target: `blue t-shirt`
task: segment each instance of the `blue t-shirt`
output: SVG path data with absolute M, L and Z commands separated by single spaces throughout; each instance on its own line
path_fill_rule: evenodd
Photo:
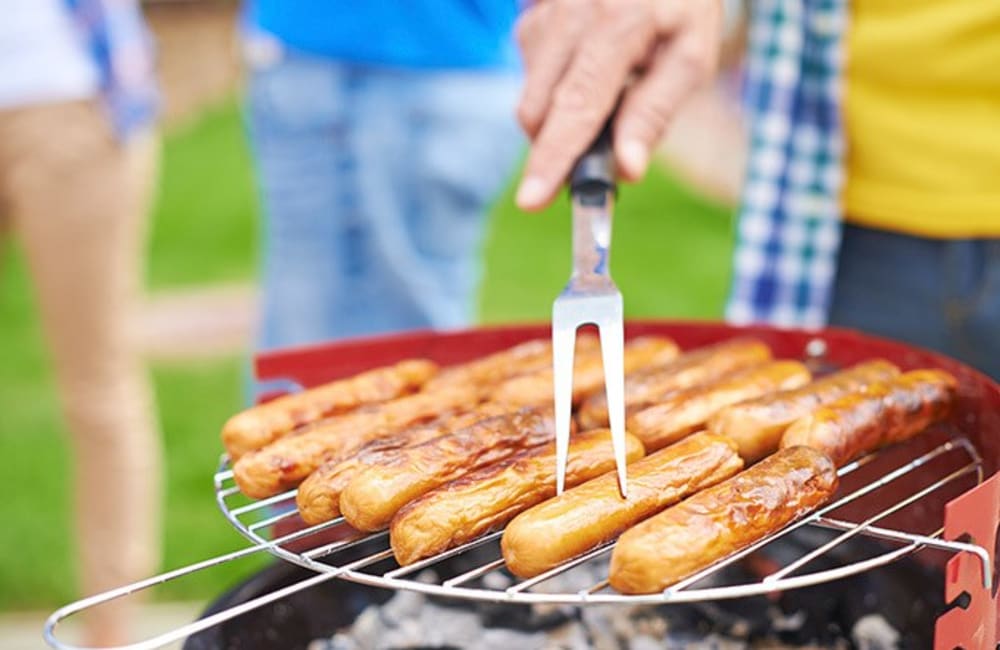
M 250 25 L 274 36 L 288 46 L 302 51 L 343 61 L 413 68 L 455 69 L 516 67 L 518 61 L 512 33 L 518 9 L 518 0 L 248 0 L 246 19 Z

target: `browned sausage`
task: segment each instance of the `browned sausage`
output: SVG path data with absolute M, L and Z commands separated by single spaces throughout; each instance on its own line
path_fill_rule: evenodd
M 780 451 L 734 477 L 698 493 L 684 501 L 648 519 L 621 535 L 612 553 L 608 580 L 614 589 L 625 594 L 655 593 L 774 532 L 828 500 L 836 491 L 838 480 L 834 465 L 824 454 L 805 447 L 792 447 Z
M 296 499 L 300 517 L 308 524 L 312 525 L 333 519 L 340 515 L 339 504 L 340 494 L 357 473 L 387 457 L 388 452 L 405 447 L 413 446 L 466 427 L 478 421 L 504 413 L 507 409 L 499 405 L 481 404 L 473 410 L 441 418 L 425 425 L 418 425 L 407 429 L 395 435 L 368 443 L 354 456 L 323 465 L 307 477 L 298 487 Z
M 492 402 L 506 405 L 513 408 L 520 408 L 530 406 L 541 406 L 553 402 L 551 381 L 552 367 L 550 356 L 549 363 L 528 372 L 515 375 L 501 381 L 497 385 L 486 388 L 486 399 Z M 601 350 L 596 337 L 589 335 L 583 335 L 577 338 L 574 355 L 574 385 L 581 379 L 592 373 L 595 365 L 600 369 Z
M 324 418 L 350 411 L 364 405 L 387 401 L 415 391 L 437 372 L 437 365 L 427 360 L 407 360 L 394 365 L 367 371 L 346 379 L 335 381 L 296 393 L 287 395 L 250 408 L 231 417 L 222 428 L 222 440 L 230 459 L 234 461 L 246 453 L 260 448 L 300 426 Z
M 703 426 L 710 417 L 726 406 L 777 391 L 793 389 L 805 385 L 811 378 L 809 371 L 803 364 L 795 361 L 774 361 L 750 368 L 727 376 L 715 382 L 676 393 L 661 402 L 643 409 L 628 418 L 627 430 L 641 439 L 648 450 L 656 450 L 674 442 Z
M 390 543 L 398 563 L 405 565 L 465 543 L 502 526 L 522 511 L 555 495 L 555 444 L 551 444 L 521 452 L 504 461 L 467 474 L 428 493 L 406 505 L 393 517 L 390 528 Z M 569 450 L 566 478 L 569 487 L 616 469 L 609 430 L 595 430 L 573 436 Z M 644 452 L 641 442 L 633 436 L 626 435 L 626 456 L 629 462 L 641 458 Z
M 499 386 L 489 398 L 493 401 L 519 406 L 539 405 L 551 403 L 553 399 L 553 370 L 549 367 L 535 372 L 508 380 Z M 641 337 L 629 341 L 624 348 L 623 366 L 626 374 L 642 368 L 665 364 L 677 356 L 679 350 L 675 343 L 669 339 L 657 337 Z M 578 402 L 588 395 L 599 391 L 603 396 L 604 378 L 600 347 L 596 347 L 583 353 L 577 352 L 575 359 L 573 390 L 574 402 Z
M 628 499 L 620 498 L 616 474 L 612 472 L 582 484 L 515 517 L 506 528 L 501 543 L 503 556 L 510 571 L 523 578 L 535 576 L 614 538 L 629 527 L 697 491 L 732 476 L 743 467 L 733 443 L 724 437 L 702 432 L 631 464 L 628 469 Z
M 426 386 L 427 391 L 457 385 L 475 385 L 485 390 L 491 390 L 507 379 L 546 368 L 552 365 L 552 351 L 550 341 L 538 339 L 528 341 L 490 355 L 468 362 L 447 367 L 441 370 Z M 577 349 L 582 351 L 597 346 L 596 338 L 591 336 L 578 338 Z
M 884 446 L 908 439 L 948 415 L 954 401 L 957 382 L 953 376 L 943 370 L 915 370 L 870 387 L 864 393 L 847 395 L 797 421 L 788 428 L 781 441 L 781 447 L 805 445 L 824 452 L 839 467 L 858 457 Z
M 674 392 L 717 380 L 733 372 L 771 360 L 771 352 L 765 344 L 757 340 L 740 338 L 689 351 L 658 367 L 645 368 L 628 374 L 625 389 L 627 414 L 632 415 L 639 406 L 660 400 Z M 581 406 L 578 418 L 583 429 L 596 428 L 608 425 L 607 403 L 603 392 L 598 392 L 587 398 Z
M 823 405 L 849 394 L 865 390 L 874 383 L 890 379 L 899 374 L 899 368 L 885 360 L 872 360 L 824 377 L 797 389 L 775 393 L 729 406 L 717 413 L 709 420 L 708 429 L 721 435 L 726 435 L 735 441 L 739 447 L 741 455 L 747 463 L 753 463 L 777 450 L 783 433 L 792 423 Z
M 487 419 L 455 432 L 419 445 L 392 452 L 378 464 L 367 468 L 356 476 L 341 493 L 340 509 L 347 522 L 359 530 L 373 531 L 385 528 L 399 509 L 409 502 L 437 487 L 479 468 L 505 459 L 520 451 L 550 442 L 554 439 L 554 425 L 551 409 L 524 409 L 515 413 Z
M 471 409 L 481 396 L 478 386 L 454 386 L 429 392 L 425 391 L 384 403 L 368 409 L 329 419 L 301 431 L 284 437 L 259 450 L 245 454 L 233 467 L 235 481 L 243 493 L 254 498 L 262 498 L 274 495 L 296 486 L 321 464 L 348 457 L 373 440 L 390 436 L 412 425 L 432 420 L 445 412 Z

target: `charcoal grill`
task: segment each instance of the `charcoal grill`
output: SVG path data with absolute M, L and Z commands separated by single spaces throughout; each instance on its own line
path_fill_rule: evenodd
M 293 491 L 253 502 L 239 494 L 224 456 L 214 477 L 214 495 L 223 515 L 251 544 L 245 548 L 68 605 L 53 614 L 45 626 L 46 639 L 55 648 L 73 648 L 55 638 L 54 627 L 66 617 L 99 604 L 216 565 L 262 551 L 314 572 L 308 577 L 156 637 L 124 648 L 157 648 L 329 580 L 345 580 L 370 587 L 413 591 L 437 597 L 509 604 L 677 604 L 742 598 L 818 585 L 882 567 L 923 549 L 946 551 L 944 602 L 954 604 L 937 620 L 934 647 L 999 650 L 997 553 L 1000 533 L 1000 387 L 981 374 L 949 358 L 898 343 L 833 328 L 819 332 L 732 327 L 713 323 L 629 323 L 627 336 L 666 335 L 687 350 L 740 335 L 753 335 L 768 343 L 777 357 L 802 358 L 819 373 L 879 356 L 904 368 L 941 367 L 959 379 L 958 405 L 951 419 L 906 443 L 863 458 L 840 469 L 841 488 L 830 504 L 658 594 L 625 596 L 612 592 L 604 580 L 567 589 L 565 577 L 583 564 L 607 561 L 613 542 L 536 577 L 497 589 L 487 576 L 504 569 L 498 546 L 502 530 L 404 568 L 394 564 L 386 533 L 360 534 L 339 519 L 306 528 L 295 512 Z M 417 333 L 267 353 L 256 360 L 258 377 L 307 387 L 409 357 L 422 356 L 444 364 L 457 363 L 549 334 L 541 325 L 444 333 Z M 837 533 L 785 562 L 759 579 L 720 584 L 723 569 L 805 526 L 827 529 Z M 860 535 L 881 541 L 876 550 L 860 557 L 830 561 L 839 546 Z M 461 566 L 429 582 L 423 569 Z M 940 562 L 941 554 L 922 554 L 917 557 L 928 563 Z

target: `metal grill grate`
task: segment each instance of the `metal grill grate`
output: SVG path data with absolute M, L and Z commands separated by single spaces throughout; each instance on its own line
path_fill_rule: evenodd
M 722 560 L 662 592 L 645 595 L 623 595 L 612 592 L 605 579 L 575 590 L 561 590 L 557 577 L 567 576 L 586 563 L 607 561 L 613 542 L 535 577 L 492 589 L 487 576 L 504 570 L 498 543 L 503 531 L 493 532 L 469 543 L 402 568 L 395 564 L 386 531 L 365 535 L 355 532 L 334 541 L 325 541 L 336 528 L 348 529 L 341 518 L 271 538 L 272 526 L 295 522 L 294 491 L 250 503 L 236 488 L 225 458 L 214 478 L 216 500 L 224 515 L 241 534 L 252 542 L 251 546 L 159 575 L 67 605 L 51 615 L 43 631 L 47 642 L 56 649 L 69 650 L 76 648 L 55 638 L 55 627 L 67 616 L 190 574 L 263 551 L 317 572 L 314 576 L 146 640 L 122 647 L 118 650 L 150 650 L 171 643 L 336 577 L 375 587 L 415 591 L 434 596 L 499 603 L 602 604 L 665 604 L 738 598 L 820 584 L 883 566 L 925 547 L 978 556 L 983 584 L 991 590 L 993 574 L 989 552 L 979 545 L 940 539 L 942 529 L 924 534 L 877 525 L 883 520 L 949 486 L 965 490 L 983 481 L 982 457 L 966 438 L 954 438 L 896 464 L 871 481 L 852 488 L 832 502 L 770 536 Z M 698 586 L 715 578 L 723 568 L 805 526 L 813 526 L 841 532 L 829 541 L 814 547 L 761 580 L 739 584 Z M 899 544 L 873 556 L 811 572 L 800 571 L 858 534 Z M 855 520 L 832 516 L 848 505 L 862 505 L 865 498 L 884 489 L 898 489 L 899 484 L 917 477 L 920 481 L 903 499 L 872 499 L 879 505 Z M 476 563 L 458 574 L 428 582 L 424 569 L 439 567 L 445 561 L 474 555 Z M 840 469 L 842 478 L 881 458 L 875 453 Z M 936 474 L 926 471 L 941 465 L 948 467 Z
M 583 604 L 596 603 L 674 603 L 737 598 L 809 586 L 853 575 L 891 562 L 925 547 L 976 554 L 982 562 L 984 584 L 989 586 L 993 576 L 987 551 L 979 546 L 940 539 L 941 530 L 926 534 L 878 526 L 880 521 L 946 487 L 965 480 L 964 489 L 983 481 L 982 461 L 974 446 L 962 437 L 944 443 L 889 470 L 871 482 L 852 488 L 848 493 L 772 535 L 724 559 L 655 595 L 620 595 L 609 590 L 606 580 L 572 592 L 544 590 L 551 580 L 587 562 L 605 560 L 614 546 L 613 542 L 537 576 L 498 590 L 479 584 L 484 576 L 504 569 L 498 543 L 503 531 L 493 532 L 467 544 L 404 567 L 395 566 L 386 531 L 368 535 L 357 534 L 302 550 L 287 549 L 289 542 L 303 543 L 344 524 L 342 517 L 274 539 L 265 535 L 274 524 L 295 518 L 294 491 L 234 508 L 229 503 L 239 493 L 232 485 L 232 475 L 224 463 L 215 477 L 216 499 L 225 517 L 250 541 L 263 546 L 274 555 L 318 572 L 368 585 L 392 589 L 406 589 L 432 595 L 494 602 Z M 725 567 L 806 525 L 841 531 L 839 535 L 802 555 L 759 581 L 742 584 L 698 587 Z M 875 556 L 813 572 L 802 572 L 808 565 L 859 534 L 901 544 Z M 922 485 L 913 488 L 908 495 L 887 505 L 884 499 L 860 520 L 852 521 L 834 517 L 836 511 L 905 479 L 919 478 Z M 486 560 L 461 573 L 436 582 L 415 579 L 421 571 L 474 550 Z M 940 475 L 915 477 L 914 472 L 945 456 L 956 456 L 959 466 Z M 842 478 L 879 457 L 876 453 L 844 467 L 838 472 Z M 348 550 L 378 544 L 378 549 L 359 558 L 346 558 Z

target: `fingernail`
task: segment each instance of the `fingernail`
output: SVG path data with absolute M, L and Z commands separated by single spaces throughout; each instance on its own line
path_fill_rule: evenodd
M 645 170 L 648 160 L 649 155 L 647 147 L 640 140 L 634 139 L 629 139 L 622 142 L 621 149 L 622 162 L 631 174 L 637 175 L 641 174 Z
M 516 193 L 515 201 L 518 206 L 523 209 L 531 209 L 541 204 L 545 200 L 547 193 L 546 183 L 538 177 L 534 176 L 530 176 L 523 179 Z

